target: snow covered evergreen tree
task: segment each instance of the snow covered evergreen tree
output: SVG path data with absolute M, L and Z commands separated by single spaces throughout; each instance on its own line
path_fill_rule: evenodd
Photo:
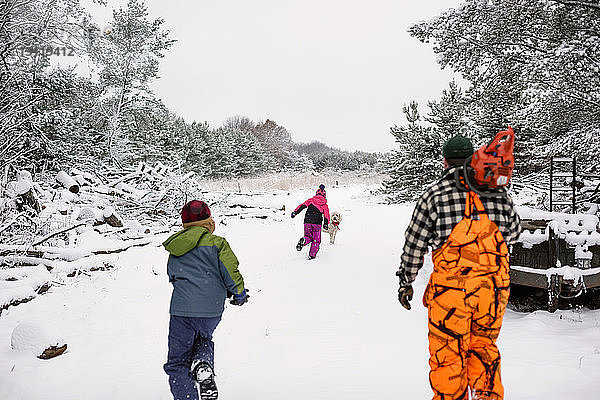
M 516 152 L 520 162 L 517 167 L 520 172 L 534 172 L 546 166 L 548 155 L 566 152 L 553 144 L 567 136 L 576 141 L 583 131 L 596 130 L 600 123 L 600 7 L 597 1 L 535 0 L 531 1 L 513 0 L 491 1 L 467 0 L 459 7 L 445 12 L 429 21 L 416 24 L 409 29 L 410 33 L 422 41 L 431 43 L 442 67 L 450 67 L 471 83 L 466 95 L 470 102 L 470 114 L 482 130 L 491 134 L 510 124 L 517 128 Z M 593 168 L 590 163 L 585 168 Z
M 430 124 L 439 136 L 445 140 L 453 136 L 458 135 L 474 138 L 479 133 L 474 125 L 470 120 L 468 114 L 468 107 L 466 98 L 465 98 L 462 90 L 454 80 L 449 82 L 448 89 L 443 90 L 440 100 L 436 101 L 429 101 L 428 104 L 430 111 L 423 119 Z
M 254 176 L 268 171 L 267 165 L 273 161 L 270 155 L 265 151 L 252 133 L 248 130 L 223 128 L 232 139 L 232 147 L 231 151 L 233 156 L 233 168 L 232 173 L 234 177 Z
M 477 134 L 467 116 L 464 96 L 455 83 L 451 82 L 448 89 L 444 90 L 439 101 L 430 101 L 428 105 L 430 110 L 426 117 L 422 118 L 419 112 L 417 103 L 413 101 L 408 105 L 403 107 L 403 112 L 409 125 L 392 127 L 390 131 L 395 138 L 398 147 L 390 153 L 384 163 L 384 171 L 390 178 L 383 183 L 383 190 L 390 202 L 398 202 L 414 199 L 419 196 L 426 187 L 438 178 L 443 168 L 441 151 L 444 142 L 451 137 L 459 134 L 468 137 L 477 143 Z
M 0 169 L 12 166 L 15 170 L 22 167 L 27 167 L 34 172 L 53 166 L 53 160 L 57 154 L 51 137 L 60 131 L 59 126 L 66 123 L 72 117 L 53 96 L 65 96 L 72 89 L 67 86 L 72 75 L 68 72 L 49 72 L 49 59 L 55 48 L 60 45 L 79 50 L 85 29 L 84 13 L 78 3 L 70 0 L 7 0 L 0 3 Z M 51 133 L 44 130 L 56 122 L 56 127 Z
M 124 163 L 128 165 L 135 164 L 139 162 L 152 163 L 160 161 L 164 163 L 167 160 L 175 161 L 181 159 L 179 151 L 168 157 L 160 143 L 160 138 L 164 136 L 165 131 L 171 129 L 176 129 L 173 125 L 173 116 L 161 101 L 151 97 L 137 96 L 131 97 L 129 111 L 123 114 L 122 121 L 122 131 L 127 139 L 128 146 L 127 147 L 128 151 L 124 154 L 122 159 Z
M 390 202 L 399 202 L 413 199 L 434 179 L 439 168 L 440 148 L 439 139 L 431 126 L 423 126 L 418 109 L 418 103 L 413 102 L 403 107 L 403 112 L 408 123 L 406 126 L 393 126 L 389 131 L 394 137 L 398 147 L 389 154 L 384 165 L 384 171 L 390 178 L 383 182 L 383 190 Z
M 311 160 L 312 169 L 319 171 L 326 169 L 343 170 L 348 170 L 369 169 L 374 170 L 376 165 L 382 157 L 379 153 L 369 153 L 361 151 L 350 152 L 331 147 L 319 141 L 313 141 L 309 143 L 295 143 L 294 148 L 297 152 Z
M 130 147 L 127 145 L 136 138 L 127 137 L 124 125 L 136 117 L 127 114 L 133 114 L 138 104 L 154 97 L 148 84 L 158 76 L 159 60 L 175 41 L 169 38 L 169 32 L 163 29 L 164 19 L 149 20 L 147 6 L 141 0 L 128 0 L 126 7 L 114 11 L 110 29 L 98 33 L 90 42 L 88 53 L 91 59 L 100 69 L 100 85 L 104 88 L 99 110 L 107 121 L 106 138 L 106 149 L 111 161 L 118 165 L 122 164 Z

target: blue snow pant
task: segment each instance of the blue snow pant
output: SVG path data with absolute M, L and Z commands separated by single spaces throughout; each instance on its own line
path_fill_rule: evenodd
M 199 397 L 191 371 L 191 366 L 194 361 L 204 361 L 214 368 L 214 344 L 212 340 L 212 334 L 221 320 L 221 316 L 208 318 L 188 317 L 175 316 L 171 315 L 169 327 L 168 346 L 168 359 L 164 367 L 165 372 L 169 375 L 170 388 L 175 400 L 198 400 Z

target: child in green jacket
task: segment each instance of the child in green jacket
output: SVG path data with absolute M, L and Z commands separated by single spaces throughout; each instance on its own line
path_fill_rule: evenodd
M 247 301 L 248 297 L 243 278 L 238 269 L 239 262 L 225 239 L 213 234 L 215 226 L 209 209 L 205 202 L 194 200 L 184 206 L 181 213 L 184 229 L 168 238 L 163 244 L 165 248 L 170 254 L 167 267 L 169 281 L 174 285 L 170 306 L 170 317 L 168 347 L 168 360 L 164 367 L 165 372 L 169 375 L 170 388 L 175 400 L 199 400 L 197 386 L 202 400 L 217 399 L 218 393 L 214 378 L 214 344 L 211 337 L 221 318 L 226 297 L 233 297 L 230 303 L 234 305 L 242 305 Z

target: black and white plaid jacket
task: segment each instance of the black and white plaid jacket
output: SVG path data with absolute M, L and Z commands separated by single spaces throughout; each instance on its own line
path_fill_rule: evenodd
M 413 282 L 423 264 L 423 260 L 429 248 L 436 249 L 440 247 L 447 241 L 454 226 L 464 218 L 467 191 L 456 186 L 455 171 L 459 167 L 451 167 L 444 172 L 441 179 L 427 189 L 417 202 L 410 222 L 405 235 L 405 242 L 401 259 L 400 271 L 404 270 L 408 284 Z M 511 198 L 507 195 L 499 197 L 480 197 L 490 220 L 496 223 L 507 244 L 512 243 L 517 240 L 521 232 L 520 220 Z

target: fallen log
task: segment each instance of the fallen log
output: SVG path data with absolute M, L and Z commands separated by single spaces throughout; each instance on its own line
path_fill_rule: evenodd
M 37 294 L 44 294 L 49 290 L 52 285 L 49 283 L 47 283 L 39 287 L 36 291 Z
M 243 214 L 237 213 L 239 214 L 224 214 L 221 216 L 226 217 L 239 217 L 240 219 L 255 218 L 261 219 L 265 219 L 270 218 L 266 215 L 259 215 Z
M 116 266 L 117 258 L 114 256 L 105 256 L 100 255 L 96 256 L 92 256 L 70 262 L 57 262 L 53 264 L 52 274 L 58 277 L 62 276 L 71 277 L 81 274 L 92 276 L 87 272 L 102 271 L 112 269 Z
M 39 246 L 34 249 L 29 245 L 0 245 L 0 256 L 10 256 L 8 255 L 21 256 L 34 257 L 52 260 L 59 260 L 72 261 L 92 255 L 92 253 L 86 250 L 82 250 L 77 248 L 68 248 Z
M 43 258 L 44 256 L 44 252 L 42 251 L 31 250 L 11 249 L 0 248 L 0 257 L 8 256 L 13 255 L 24 255 L 28 257 L 32 257 Z
M 80 187 L 76 180 L 64 171 L 59 171 L 56 177 L 56 181 L 73 193 L 76 194 L 79 192 Z
M 8 256 L 0 256 L 0 266 L 4 266 L 12 268 L 17 267 L 27 267 L 43 265 L 47 267 L 51 267 L 52 261 L 43 258 L 32 256 L 6 255 Z
M 94 262 L 94 255 L 107 255 L 120 253 L 134 247 L 142 247 L 152 243 L 153 238 L 143 238 L 133 240 L 125 241 L 122 245 L 111 248 L 92 250 L 66 249 L 62 255 L 65 259 L 69 254 L 72 260 L 60 260 L 61 253 L 57 250 L 53 254 L 45 253 L 40 257 L 14 254 L 12 255 L 0 256 L 0 265 L 4 265 L 12 267 L 29 267 L 42 265 L 46 267 L 48 271 L 53 271 L 57 266 L 70 265 L 70 263 L 74 263 L 89 264 Z M 82 257 L 75 257 L 79 254 Z M 73 268 L 78 269 L 78 267 Z
M 7 308 L 28 302 L 35 298 L 39 294 L 47 292 L 51 285 L 51 276 L 44 266 L 36 266 L 38 267 L 15 268 L 0 270 L 0 313 Z
M 22 268 L 13 268 L 6 270 L 0 270 L 0 314 L 11 306 L 15 306 L 26 303 L 34 299 L 39 295 L 45 294 L 53 285 L 50 279 L 50 275 L 44 268 L 40 269 L 33 267 L 24 267 Z M 86 270 L 91 272 L 98 271 L 105 271 L 114 268 L 113 262 L 104 257 L 96 257 L 96 260 L 80 260 L 72 262 L 51 263 L 58 267 L 60 266 L 59 273 L 64 273 L 68 277 L 75 277 L 78 273 L 87 275 Z
M 123 223 L 121 219 L 116 213 L 114 209 L 114 208 L 109 206 L 104 209 L 103 214 L 104 221 L 109 225 L 113 227 L 123 227 Z
M 36 297 L 34 296 L 28 296 L 28 297 L 16 300 L 14 300 L 11 302 L 6 304 L 0 305 L 0 314 L 1 316 L 2 312 L 12 306 L 16 306 L 20 304 L 26 303 L 34 299 Z
M 103 220 L 102 212 L 98 209 L 94 207 L 82 207 L 79 211 L 75 219 L 78 221 L 86 221 L 90 222 L 93 221 L 94 225 L 96 225 L 104 223 L 104 218 Z
M 60 346 L 52 346 L 44 350 L 44 351 L 41 355 L 37 355 L 39 359 L 50 359 L 61 355 L 65 352 L 67 348 L 67 344 L 65 343 L 64 345 Z

